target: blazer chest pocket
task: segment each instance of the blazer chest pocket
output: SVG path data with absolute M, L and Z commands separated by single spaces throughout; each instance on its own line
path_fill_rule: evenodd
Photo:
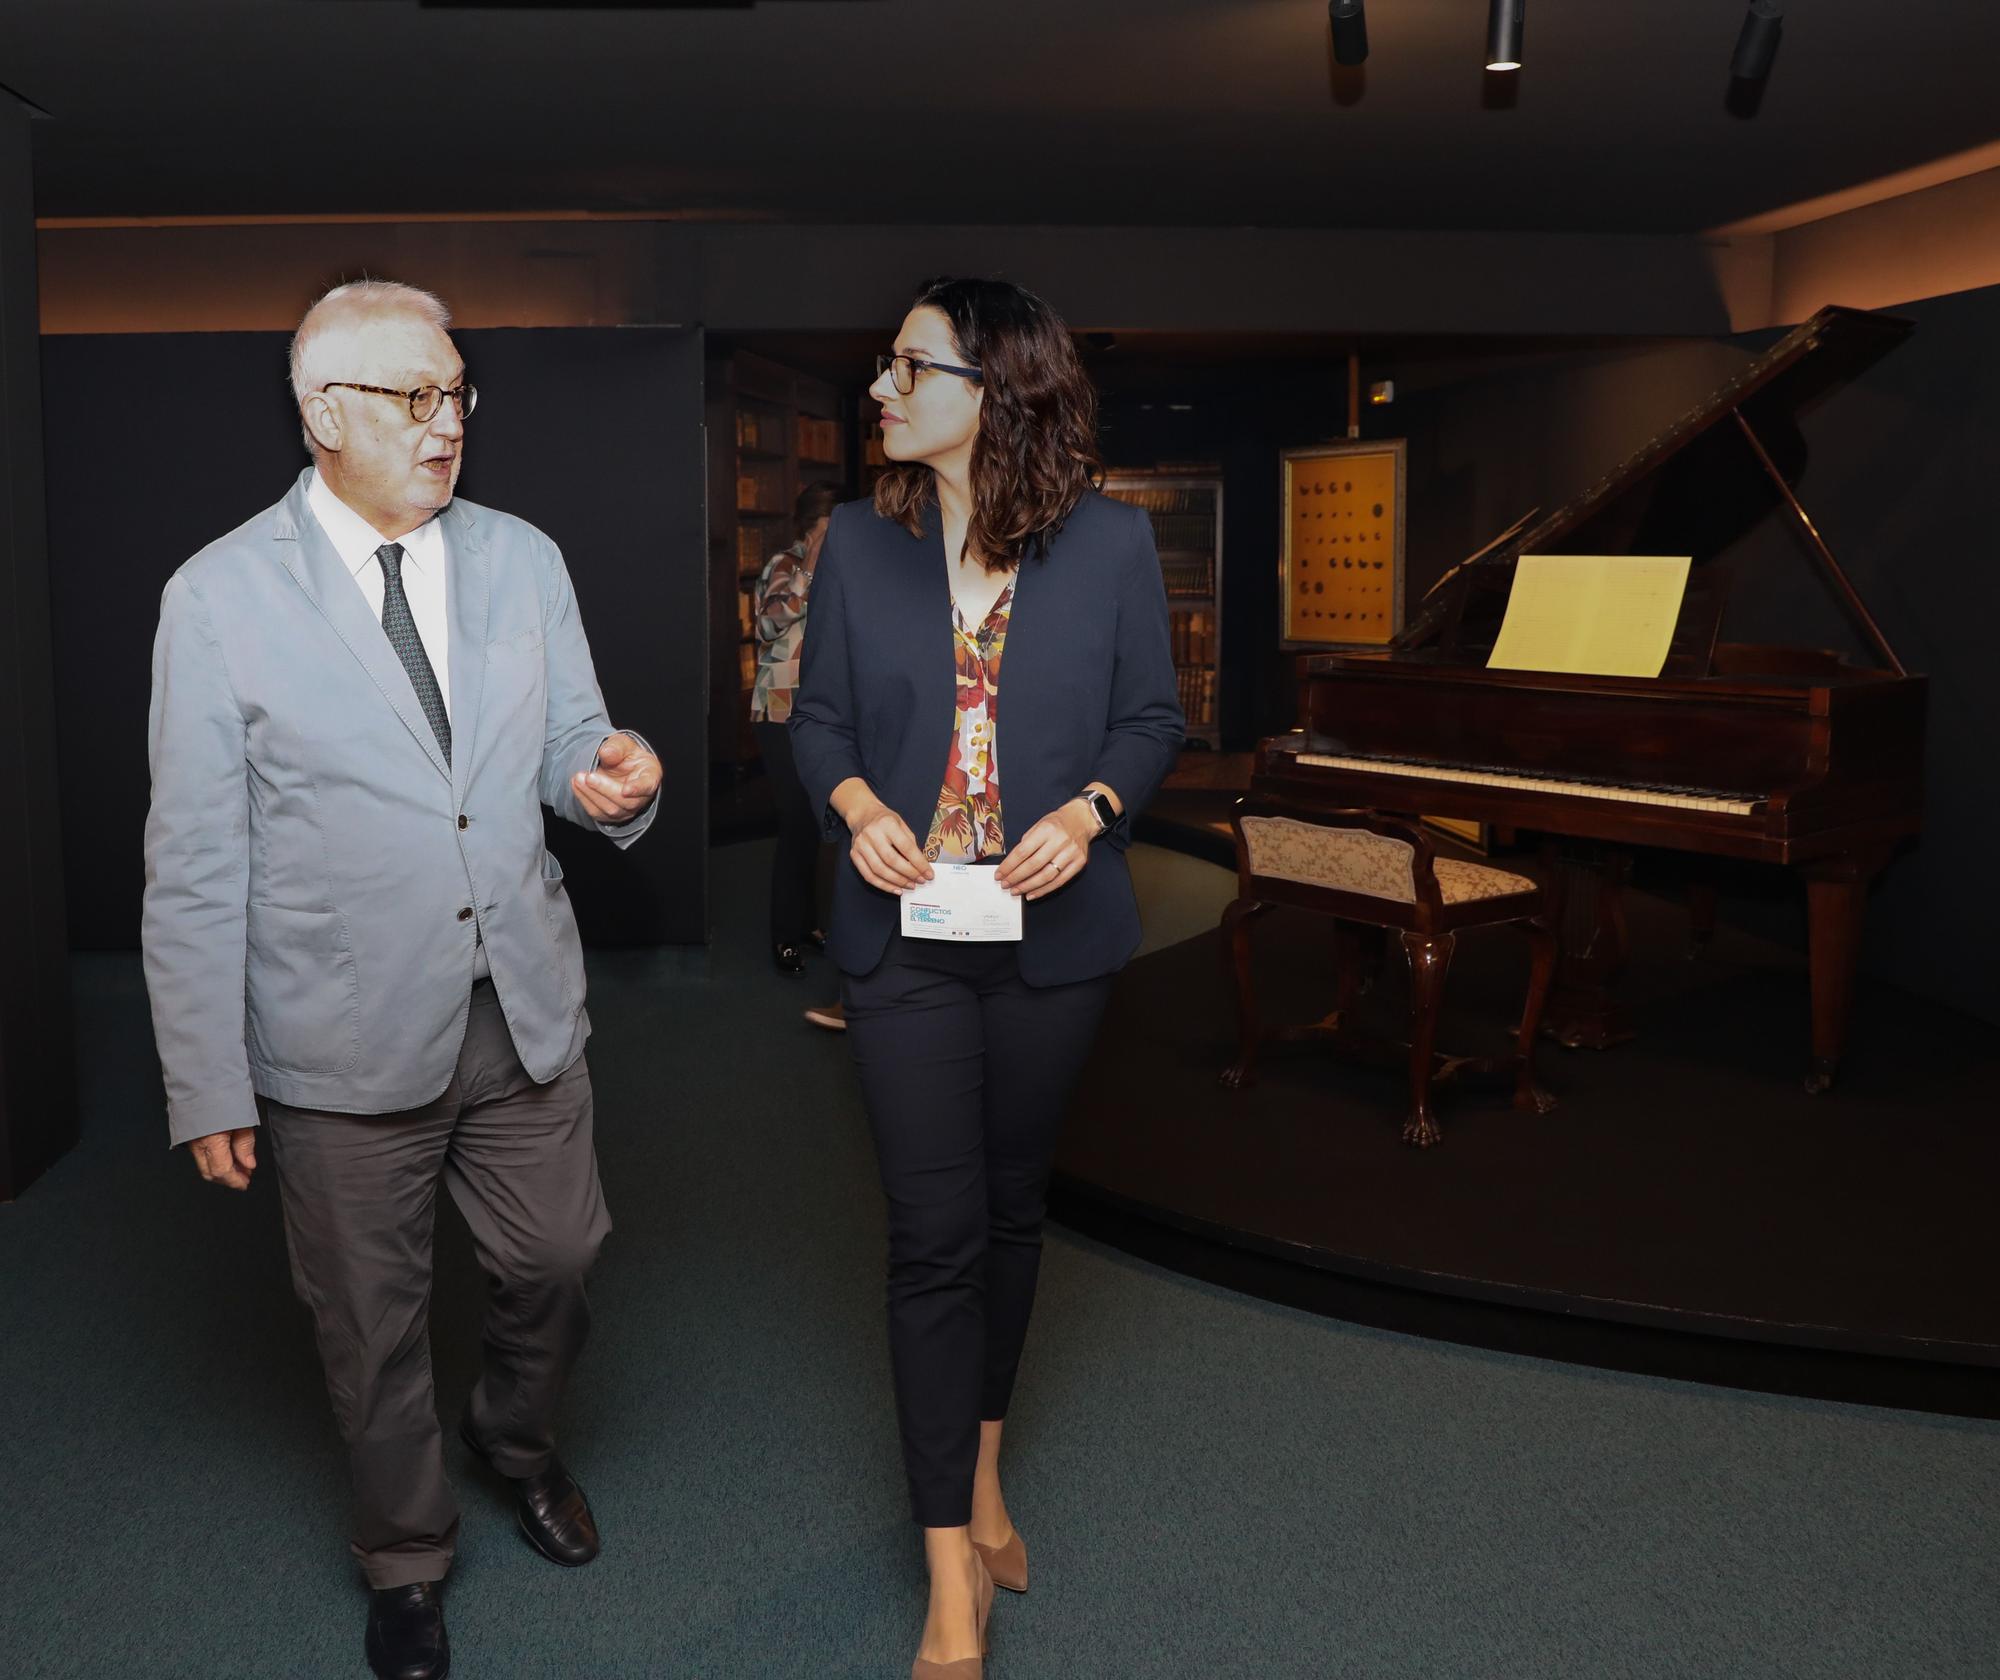
M 481 751 L 499 741 L 518 738 L 524 742 L 531 731 L 535 742 L 541 741 L 544 722 L 546 679 L 544 636 L 539 626 L 487 644 L 486 669 L 480 708 Z M 519 731 L 509 728 L 510 721 L 518 722 Z
M 358 983 L 346 916 L 336 911 L 298 910 L 252 903 L 248 909 L 245 989 L 247 1026 L 260 1056 L 272 1068 L 301 1074 L 335 1074 L 349 1071 L 359 1060 Z

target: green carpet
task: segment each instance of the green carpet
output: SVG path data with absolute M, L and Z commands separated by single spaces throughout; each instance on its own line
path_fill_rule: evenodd
M 993 1680 L 1654 1677 L 1988 1677 L 2000 1663 L 2000 1427 L 1625 1377 L 1359 1330 L 1187 1281 L 1056 1231 L 1010 1434 L 1009 1497 L 1033 1551 L 1034 1593 L 997 1606 Z M 498 1492 L 451 1452 L 466 1516 L 448 1606 L 458 1676 L 903 1677 L 921 1622 L 921 1573 L 898 1463 L 882 1323 L 880 1195 L 842 1041 L 798 1022 L 796 1009 L 833 991 L 827 969 L 781 978 L 761 950 L 764 844 L 715 853 L 712 972 L 698 981 L 631 953 L 592 962 L 600 1155 L 616 1224 L 594 1287 L 598 1325 L 568 1408 L 563 1447 L 599 1512 L 607 1550 L 588 1570 L 557 1571 L 521 1544 Z M 0 1676 L 361 1676 L 362 1594 L 342 1541 L 343 1474 L 303 1312 L 290 1297 L 274 1184 L 235 1197 L 201 1185 L 166 1136 L 136 961 L 91 957 L 76 964 L 86 1131 L 81 1145 L 0 1219 L 0 1500 Z M 435 1322 L 441 1406 L 453 1416 L 476 1368 L 479 1283 L 455 1214 L 441 1223 Z M 1139 872 L 1156 940 L 1206 927 L 1232 888 L 1219 869 L 1145 852 Z

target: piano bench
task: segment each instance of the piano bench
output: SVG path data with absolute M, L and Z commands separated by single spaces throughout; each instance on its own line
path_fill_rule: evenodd
M 1335 1007 L 1320 1023 L 1273 1034 L 1284 1039 L 1325 1038 L 1346 1049 L 1372 1048 L 1347 1026 L 1363 967 L 1355 929 L 1364 926 L 1398 932 L 1412 971 L 1410 1040 L 1395 1051 L 1408 1059 L 1411 1106 L 1402 1131 L 1404 1142 L 1426 1148 L 1442 1138 L 1430 1097 L 1434 1083 L 1460 1072 L 1512 1074 L 1515 1109 L 1546 1114 L 1555 1102 L 1534 1080 L 1533 1051 L 1558 952 L 1543 889 L 1535 880 L 1506 870 L 1435 854 L 1431 839 L 1415 822 L 1364 809 L 1326 809 L 1256 794 L 1238 802 L 1231 815 L 1240 893 L 1223 912 L 1224 962 L 1235 987 L 1240 1056 L 1222 1074 L 1222 1083 L 1237 1089 L 1255 1083 L 1261 1031 L 1252 979 L 1249 930 L 1253 919 L 1279 904 L 1323 914 L 1336 922 L 1337 973 Z M 1530 977 L 1512 1056 L 1486 1058 L 1437 1058 L 1436 1027 L 1456 934 L 1464 928 L 1518 924 L 1532 944 Z

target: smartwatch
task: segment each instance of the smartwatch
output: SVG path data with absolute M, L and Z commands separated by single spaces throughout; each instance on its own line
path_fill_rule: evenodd
M 1108 832 L 1118 819 L 1118 815 L 1109 797 L 1101 790 L 1091 789 L 1083 792 L 1078 796 L 1085 802 L 1096 822 L 1098 835 Z

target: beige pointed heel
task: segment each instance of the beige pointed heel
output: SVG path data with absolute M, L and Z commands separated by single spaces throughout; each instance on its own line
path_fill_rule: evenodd
M 1024 1543 L 1017 1531 L 1001 1547 L 989 1548 L 974 1540 L 974 1548 L 986 1564 L 995 1585 L 1015 1593 L 1025 1593 L 1028 1589 L 1027 1557 Z
M 918 1657 L 913 1662 L 911 1680 L 983 1680 L 984 1654 L 990 1646 L 989 1622 L 995 1584 L 993 1577 L 975 1548 L 975 1556 L 979 1564 L 980 1572 L 976 1610 L 977 1633 L 982 1655 L 941 1663 Z

